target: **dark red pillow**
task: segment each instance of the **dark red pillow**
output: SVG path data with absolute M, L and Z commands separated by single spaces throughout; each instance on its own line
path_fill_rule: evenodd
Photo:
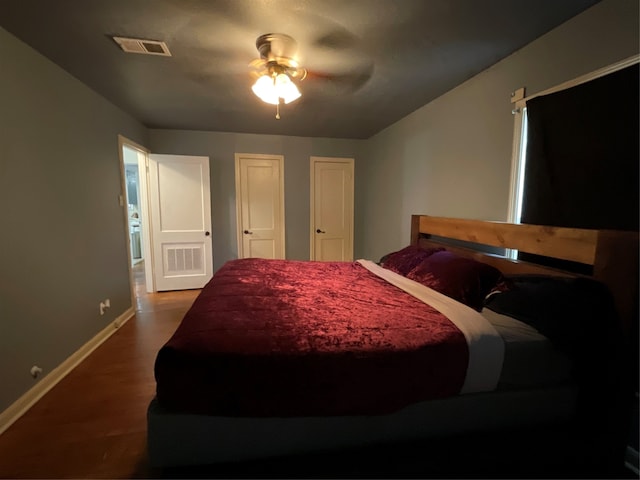
M 445 250 L 442 248 L 436 248 L 424 249 L 414 245 L 410 245 L 398 251 L 390 253 L 382 258 L 380 264 L 385 268 L 405 276 L 419 264 L 431 255 L 436 252 Z
M 412 269 L 407 275 L 408 278 L 423 284 L 466 305 L 479 311 L 483 308 L 485 297 L 497 286 L 503 281 L 502 273 L 493 266 L 468 258 L 460 256 L 448 251 L 440 251 L 429 256 Z

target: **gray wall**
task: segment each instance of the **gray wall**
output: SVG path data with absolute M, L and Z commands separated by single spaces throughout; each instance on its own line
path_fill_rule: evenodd
M 128 273 L 124 216 L 117 199 L 121 189 L 118 150 L 118 133 L 140 143 L 146 143 L 146 128 L 4 30 L 0 30 L 0 264 L 0 411 L 4 410 L 38 381 L 31 378 L 29 369 L 36 363 L 47 374 L 131 306 Z M 109 297 L 112 306 L 103 317 L 99 315 L 99 302 Z
M 639 52 L 638 19 L 638 0 L 604 0 L 500 62 L 415 112 L 368 140 L 365 156 L 367 160 L 360 165 L 359 179 L 366 188 L 361 197 L 364 206 L 358 219 L 361 241 L 359 251 L 365 258 L 378 259 L 382 254 L 408 244 L 410 225 L 409 216 L 414 213 L 493 220 L 507 220 L 514 119 L 511 113 L 510 93 L 520 87 L 526 87 L 527 94 L 533 94 L 634 55 Z
M 284 155 L 285 191 L 286 259 L 308 260 L 310 253 L 309 239 L 310 217 L 310 156 L 322 156 L 355 158 L 356 180 L 360 165 L 367 160 L 360 155 L 365 141 L 359 140 L 298 137 L 287 136 L 165 130 L 149 130 L 149 146 L 152 152 L 166 154 L 203 155 L 210 159 L 214 272 L 228 260 L 237 257 L 235 186 L 235 153 L 252 153 Z M 355 217 L 359 215 L 360 204 L 356 202 Z M 355 195 L 359 196 L 360 184 L 356 182 Z M 356 240 L 359 233 L 356 227 Z

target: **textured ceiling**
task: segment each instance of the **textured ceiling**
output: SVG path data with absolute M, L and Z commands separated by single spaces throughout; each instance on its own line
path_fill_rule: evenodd
M 14 0 L 0 0 L 0 25 L 149 127 L 342 138 L 368 138 L 594 4 L 595 0 Z M 247 64 L 259 56 L 254 42 L 259 35 L 272 32 L 285 33 L 297 39 L 299 61 L 312 72 L 300 85 L 302 98 L 281 108 L 281 120 L 275 120 L 275 107 L 261 102 L 249 89 L 253 81 Z M 167 57 L 124 53 L 110 37 L 119 36 L 165 41 L 173 56 Z

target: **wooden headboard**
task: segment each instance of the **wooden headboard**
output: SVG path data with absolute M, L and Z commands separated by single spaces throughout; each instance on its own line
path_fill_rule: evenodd
M 448 249 L 493 265 L 506 274 L 530 273 L 575 276 L 575 273 L 512 259 L 499 255 L 483 253 L 471 248 L 452 246 L 434 238 L 438 237 L 488 246 L 515 249 L 524 252 L 593 266 L 592 277 L 608 286 L 613 296 L 624 330 L 628 333 L 638 321 L 638 261 L 639 236 L 637 232 L 581 229 L 450 218 L 413 214 L 411 222 L 411 244 L 425 247 L 443 245 Z

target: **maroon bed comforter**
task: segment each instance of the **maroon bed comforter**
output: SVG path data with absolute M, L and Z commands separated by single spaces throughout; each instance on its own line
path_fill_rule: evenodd
M 418 401 L 457 394 L 464 382 L 468 358 L 466 339 L 456 326 L 436 310 L 374 275 L 356 262 L 320 262 L 253 259 L 241 259 L 227 262 L 202 290 L 175 333 L 158 353 L 155 366 L 159 405 L 175 411 L 226 416 L 301 416 L 385 414 Z

